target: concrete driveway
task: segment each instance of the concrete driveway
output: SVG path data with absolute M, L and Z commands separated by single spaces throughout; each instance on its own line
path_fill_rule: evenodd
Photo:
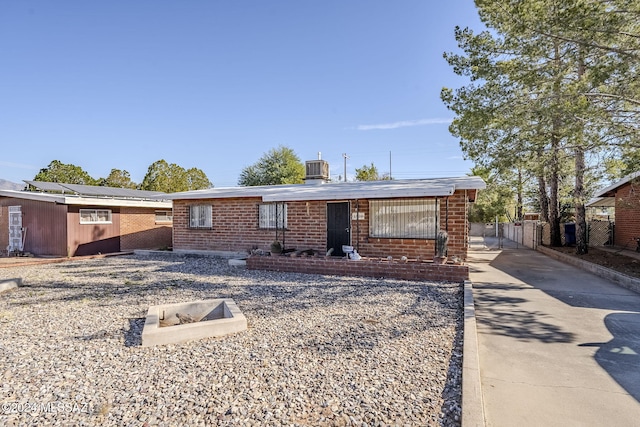
M 470 276 L 473 283 L 479 348 L 480 369 L 486 426 L 623 426 L 640 425 L 640 295 L 593 275 L 506 240 L 500 249 L 498 239 L 473 237 L 469 254 Z

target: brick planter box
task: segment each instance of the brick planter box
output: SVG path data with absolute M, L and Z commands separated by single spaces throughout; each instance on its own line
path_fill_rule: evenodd
M 348 260 L 344 258 L 318 257 L 263 256 L 253 255 L 247 259 L 246 265 L 248 269 L 299 273 L 388 278 L 419 281 L 429 280 L 434 281 L 461 282 L 469 279 L 469 267 L 465 265 L 458 265 L 450 264 L 438 265 L 431 262 L 415 261 L 404 262 L 365 258 L 358 261 Z

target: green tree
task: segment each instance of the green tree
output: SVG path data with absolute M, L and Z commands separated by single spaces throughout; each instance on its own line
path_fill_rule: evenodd
M 293 150 L 284 146 L 280 146 L 276 149 L 271 149 L 260 158 L 255 164 L 245 167 L 241 172 L 238 182 L 239 185 L 244 186 L 275 185 L 284 184 L 298 184 L 304 182 L 305 168 L 303 164 Z
M 186 171 L 185 177 L 187 181 L 187 187 L 191 190 L 205 189 L 213 187 L 213 185 L 203 171 L 197 168 L 191 168 Z
M 471 84 L 457 90 L 443 89 L 442 99 L 457 115 L 450 129 L 461 141 L 462 149 L 470 159 L 503 172 L 515 167 L 537 177 L 542 207 L 548 201 L 548 215 L 551 226 L 552 245 L 560 242 L 560 210 L 559 187 L 565 171 L 570 170 L 574 177 L 573 194 L 577 228 L 577 253 L 586 253 L 586 224 L 584 220 L 584 203 L 589 193 L 588 180 L 597 164 L 587 162 L 587 158 L 595 157 L 608 150 L 613 152 L 633 146 L 637 134 L 629 124 L 629 115 L 637 117 L 639 104 L 635 104 L 638 76 L 637 39 L 638 0 L 613 0 L 605 2 L 593 0 L 526 0 L 515 2 L 477 0 L 481 20 L 493 31 L 474 34 L 469 30 L 456 29 L 456 38 L 465 55 L 444 54 L 455 73 L 471 78 Z
M 356 172 L 355 179 L 357 181 L 375 181 L 380 180 L 380 176 L 376 167 L 372 161 L 371 166 L 364 165 L 360 168 L 356 168 L 355 171 Z
M 97 185 L 111 187 L 123 188 L 132 189 L 136 189 L 137 185 L 131 180 L 129 172 L 125 170 L 116 169 L 112 169 L 110 173 L 106 178 L 102 178 L 97 181 Z
M 169 164 L 163 158 L 150 165 L 141 185 L 139 189 L 151 191 L 158 191 L 168 193 L 203 189 L 210 188 L 213 186 L 204 172 L 197 168 L 193 168 L 186 170 L 180 166 L 174 163 Z
M 509 181 L 505 182 L 500 174 L 493 173 L 489 168 L 474 167 L 471 172 L 472 175 L 479 176 L 483 178 L 487 185 L 486 189 L 479 192 L 477 197 L 470 210 L 469 215 L 469 222 L 475 222 L 486 223 L 495 221 L 497 216 L 500 222 L 507 220 L 507 214 L 514 206 L 514 197 L 515 193 L 513 185 Z
M 65 164 L 57 160 L 53 160 L 46 168 L 42 168 L 36 175 L 33 180 L 36 181 L 87 185 L 95 185 L 95 180 L 85 171 L 81 167 L 71 164 Z

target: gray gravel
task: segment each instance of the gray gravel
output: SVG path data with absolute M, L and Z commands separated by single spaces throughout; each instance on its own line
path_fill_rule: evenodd
M 460 425 L 462 338 L 462 285 L 251 271 L 228 265 L 227 260 L 209 257 L 136 255 L 26 267 L 0 268 L 0 280 L 21 277 L 24 286 L 0 295 L 0 425 L 229 426 L 309 425 L 314 426 L 381 426 L 385 425 L 452 426 Z M 147 306 L 209 298 L 232 298 L 248 319 L 249 330 L 230 336 L 148 348 L 140 347 Z

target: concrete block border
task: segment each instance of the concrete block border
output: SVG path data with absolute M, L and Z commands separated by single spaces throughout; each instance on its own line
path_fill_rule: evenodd
M 0 280 L 0 293 L 2 293 L 16 288 L 20 286 L 22 286 L 22 279 L 20 278 L 16 278 L 12 279 Z
M 218 337 L 247 330 L 247 319 L 232 299 L 221 298 L 217 299 L 202 300 L 150 306 L 145 320 L 145 324 L 142 333 L 142 347 L 147 347 L 170 344 L 213 337 Z M 174 322 L 170 321 L 181 314 L 191 317 L 188 323 Z M 168 323 L 163 324 L 166 318 Z
M 479 352 L 478 347 L 477 331 L 472 282 L 468 281 L 464 281 L 464 317 L 463 350 L 462 383 L 462 427 L 479 426 L 485 427 L 485 420 L 484 407 L 481 382 Z
M 640 294 L 640 279 L 625 275 L 614 270 L 573 257 L 543 246 L 538 246 L 537 250 L 548 256 L 557 260 L 577 267 L 613 282 L 620 286 Z

